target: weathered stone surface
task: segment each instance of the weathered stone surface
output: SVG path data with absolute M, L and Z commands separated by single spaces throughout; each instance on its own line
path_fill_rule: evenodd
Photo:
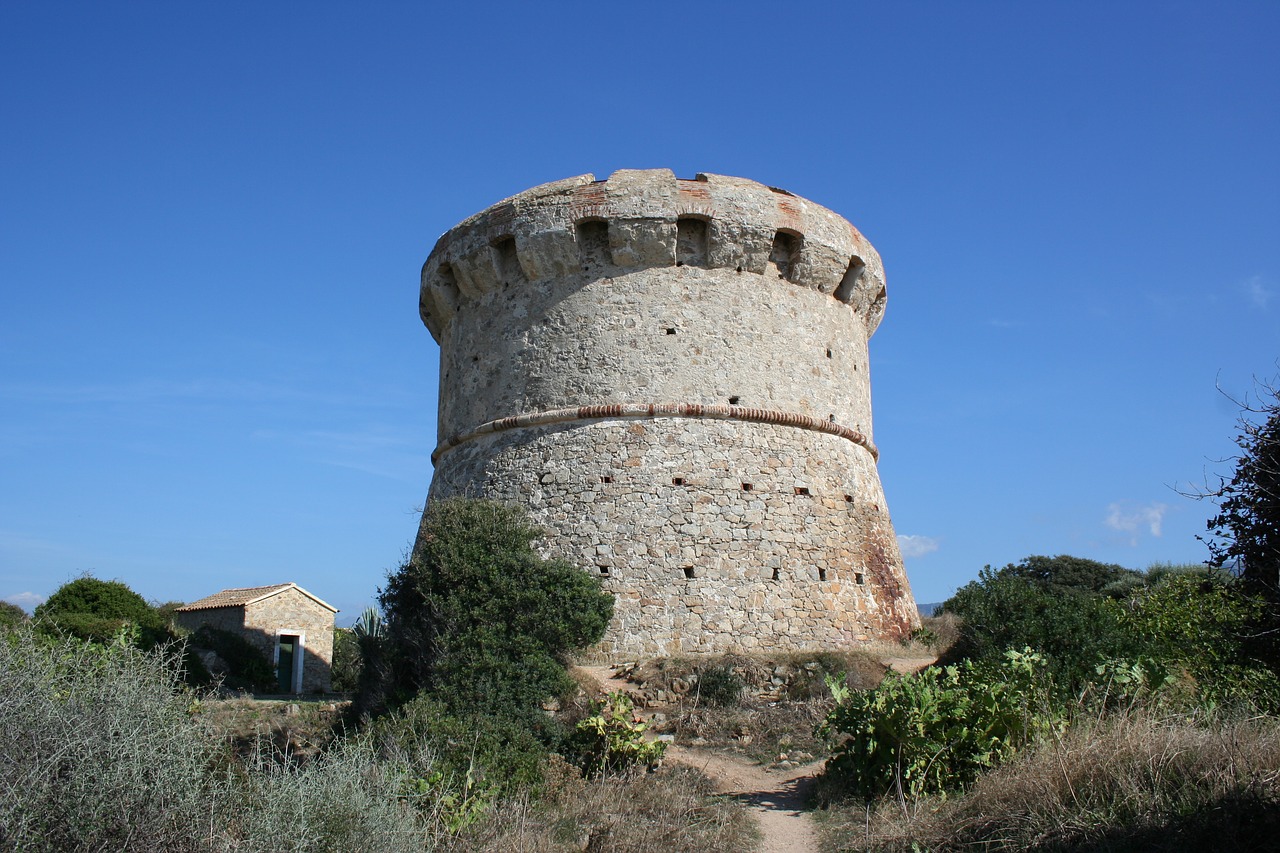
M 534 188 L 473 216 L 442 237 L 424 266 L 420 304 L 423 320 L 442 347 L 439 434 L 431 499 L 462 493 L 522 503 L 549 532 L 544 547 L 598 574 L 617 597 L 616 617 L 602 648 L 613 656 L 826 647 L 901 636 L 918 623 L 875 466 L 866 342 L 882 316 L 885 293 L 880 257 L 848 221 L 813 203 L 744 179 L 707 175 L 688 181 L 654 170 L 617 172 L 606 182 L 584 176 Z

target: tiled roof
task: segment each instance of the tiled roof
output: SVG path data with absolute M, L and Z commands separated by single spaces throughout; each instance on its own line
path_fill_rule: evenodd
M 227 589 L 177 608 L 178 611 L 189 611 L 235 607 L 242 607 L 262 600 L 289 589 L 294 589 L 326 608 L 334 612 L 338 610 L 294 583 L 285 583 L 266 586 Z

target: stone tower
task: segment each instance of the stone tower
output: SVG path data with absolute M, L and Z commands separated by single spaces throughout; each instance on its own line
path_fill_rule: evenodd
M 520 503 L 548 531 L 547 550 L 599 575 L 616 598 L 615 618 L 601 650 L 614 656 L 840 647 L 909 633 L 919 622 L 878 477 L 871 425 L 868 343 L 884 312 L 886 290 L 880 256 L 849 222 L 812 202 L 749 180 L 706 174 L 684 181 L 667 170 L 621 171 L 600 182 L 588 174 L 529 189 L 466 220 L 441 237 L 423 268 L 419 313 L 441 348 L 439 429 L 430 499 L 464 494 Z

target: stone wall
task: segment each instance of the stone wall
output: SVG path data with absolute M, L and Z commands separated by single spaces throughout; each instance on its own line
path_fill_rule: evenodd
M 302 686 L 303 692 L 330 692 L 334 626 L 334 613 L 295 589 L 287 589 L 260 601 L 246 606 L 244 621 L 246 635 L 252 634 L 269 639 L 269 647 L 265 650 L 269 661 L 273 659 L 277 634 L 297 632 L 304 635 L 303 677 Z
M 683 182 L 664 170 L 617 173 L 604 183 L 586 176 L 539 187 L 495 205 L 444 235 L 424 267 L 420 311 L 441 346 L 440 438 L 430 499 L 459 493 L 521 502 L 550 532 L 546 547 L 601 575 L 619 603 L 604 649 L 615 655 L 818 647 L 903 635 L 918 622 L 875 467 L 867 344 L 884 311 L 885 291 L 880 258 L 855 228 L 823 207 L 753 182 L 711 175 Z

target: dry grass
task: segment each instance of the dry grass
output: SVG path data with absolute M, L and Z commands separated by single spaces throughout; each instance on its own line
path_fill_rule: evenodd
M 636 772 L 617 777 L 583 780 L 572 767 L 558 762 L 548 774 L 552 779 L 541 801 L 510 800 L 484 822 L 450 842 L 448 849 L 468 853 L 487 851 L 521 851 L 525 853 L 560 853 L 564 851 L 588 851 L 592 853 L 715 853 L 752 849 L 755 842 L 755 824 L 743 805 L 731 799 L 714 795 L 710 780 L 690 767 L 667 767 L 653 773 Z
M 212 699 L 201 704 L 201 715 L 214 738 L 227 744 L 236 755 L 245 760 L 267 746 L 274 754 L 298 760 L 315 756 L 328 746 L 341 731 L 341 721 L 346 702 L 335 703 L 329 700 L 257 700 L 247 696 L 227 699 Z
M 859 805 L 829 812 L 823 822 L 827 850 L 1049 850 L 1146 851 L 1208 849 L 1223 851 L 1276 849 L 1280 831 L 1280 722 L 1271 717 L 1212 720 L 1164 717 L 1152 710 L 1140 709 L 1078 724 L 1058 742 L 1050 742 L 981 778 L 967 794 L 945 801 L 926 801 L 904 806 L 885 802 L 873 811 Z

